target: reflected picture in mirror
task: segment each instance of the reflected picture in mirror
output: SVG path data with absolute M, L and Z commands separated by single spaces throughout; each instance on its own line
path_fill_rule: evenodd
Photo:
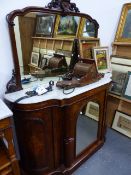
M 82 152 L 94 142 L 97 140 L 98 127 L 99 115 L 99 104 L 92 101 L 89 101 L 83 108 L 79 115 L 77 120 L 76 135 L 76 155 L 78 155 Z
M 41 14 L 43 15 L 37 15 L 36 18 L 36 30 L 35 35 L 38 36 L 47 36 L 52 37 L 53 30 L 54 26 L 55 19 L 55 15 Z
M 92 50 L 93 54 L 93 58 L 95 59 L 98 72 L 100 73 L 104 73 L 111 72 L 110 60 L 109 53 L 109 48 L 107 47 L 93 47 Z
M 83 34 L 83 37 L 95 37 L 95 27 L 94 23 L 90 22 L 87 18 L 85 21 L 83 32 L 82 36 Z
M 80 17 L 76 16 L 61 16 L 60 19 L 58 27 L 57 35 L 70 36 L 76 36 L 78 27 L 80 21 Z
M 85 113 L 85 115 L 97 121 L 98 121 L 99 113 L 99 105 L 98 104 L 93 102 L 89 102 L 87 105 Z
M 39 62 L 39 53 L 35 52 L 32 52 L 31 57 L 31 64 L 35 66 L 38 66 Z
M 40 54 L 40 61 L 39 66 L 41 69 L 45 69 L 44 68 L 47 64 L 47 57 L 46 59 L 44 54 Z

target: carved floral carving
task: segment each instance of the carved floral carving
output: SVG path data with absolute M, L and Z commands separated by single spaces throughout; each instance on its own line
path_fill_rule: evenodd
M 71 3 L 70 0 L 52 0 L 46 7 L 50 9 L 54 9 L 61 10 L 64 12 L 69 12 L 67 11 L 72 12 L 70 11 L 75 12 L 79 12 L 78 6 L 77 8 L 75 3 Z

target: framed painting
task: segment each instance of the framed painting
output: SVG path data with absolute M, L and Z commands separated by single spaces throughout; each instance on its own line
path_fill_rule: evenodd
M 93 22 L 90 22 L 87 18 L 86 21 L 84 25 L 83 34 L 82 32 L 82 37 L 93 37 L 94 39 L 95 35 L 95 26 Z
M 91 38 L 89 37 L 93 38 L 91 37 L 95 38 L 96 32 L 94 23 L 90 21 L 87 19 L 83 18 L 82 23 L 81 21 L 82 29 L 82 36 L 80 37 L 85 38 Z
M 123 90 L 126 77 L 127 74 L 119 71 L 112 71 L 112 83 L 109 89 L 109 92 L 120 96 L 122 95 Z
M 125 83 L 125 86 L 123 92 L 123 97 L 128 99 L 131 100 L 131 73 L 129 70 L 127 76 Z
M 131 116 L 128 115 L 119 111 L 116 111 L 112 126 L 112 128 L 121 133 L 129 137 L 130 139 L 131 137 Z
M 80 17 L 78 16 L 58 16 L 57 22 L 55 22 L 59 24 L 57 24 L 56 35 L 58 37 L 62 37 L 60 36 L 65 37 L 75 37 L 77 35 L 79 23 L 80 23 Z
M 40 54 L 40 56 L 39 67 L 42 69 L 44 69 L 45 66 L 47 66 L 47 58 L 45 58 L 45 54 Z
M 52 15 L 47 14 L 43 14 L 41 15 L 37 15 L 36 18 L 36 28 L 35 35 L 38 36 L 52 37 L 53 35 L 54 28 L 55 22 L 55 15 L 50 14 Z
M 123 42 L 131 42 L 131 3 L 126 3 L 125 5 L 124 3 L 122 10 L 118 26 L 117 31 L 115 38 L 116 43 L 117 41 L 120 42 L 118 41 Z
M 109 50 L 108 47 L 93 47 L 92 51 L 93 49 L 93 58 L 95 59 L 98 72 L 101 73 L 106 73 L 111 71 L 110 62 L 109 54 Z
M 31 64 L 38 67 L 39 61 L 39 53 L 35 52 L 32 52 L 31 55 Z

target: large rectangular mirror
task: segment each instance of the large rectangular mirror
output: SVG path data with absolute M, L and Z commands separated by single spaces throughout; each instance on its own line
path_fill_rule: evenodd
M 46 83 L 50 80 L 58 81 L 60 76 L 71 70 L 78 61 L 80 57 L 91 58 L 91 47 L 99 45 L 99 41 L 97 37 L 97 31 L 99 26 L 97 22 L 88 15 L 77 13 L 69 12 L 71 13 L 64 13 L 50 10 L 46 10 L 34 7 L 36 8 L 27 8 L 22 11 L 15 11 L 7 16 L 10 31 L 14 57 L 16 77 L 16 82 L 19 87 L 26 88 L 34 86 L 36 84 L 41 84 Z M 85 52 L 83 48 L 83 43 L 87 43 L 88 47 Z M 13 25 L 10 24 L 13 23 Z

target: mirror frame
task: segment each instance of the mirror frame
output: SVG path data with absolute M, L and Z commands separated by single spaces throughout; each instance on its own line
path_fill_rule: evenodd
M 14 65 L 14 69 L 13 71 L 11 80 L 7 83 L 6 89 L 7 89 L 6 93 L 9 93 L 17 91 L 22 89 L 21 79 L 20 72 L 19 62 L 16 43 L 15 37 L 14 26 L 15 26 L 14 22 L 14 18 L 17 16 L 23 16 L 27 14 L 27 13 L 34 12 L 44 13 L 51 14 L 56 14 L 64 16 L 71 15 L 83 17 L 87 18 L 87 19 L 93 23 L 94 23 L 95 29 L 95 37 L 93 38 L 97 38 L 99 25 L 95 19 L 94 19 L 90 16 L 88 14 L 80 13 L 78 8 L 77 8 L 75 3 L 71 3 L 70 0 L 52 0 L 45 8 L 41 7 L 31 6 L 21 9 L 18 9 L 13 11 L 6 16 L 7 21 L 8 23 L 9 31 L 11 42 L 13 58 Z

